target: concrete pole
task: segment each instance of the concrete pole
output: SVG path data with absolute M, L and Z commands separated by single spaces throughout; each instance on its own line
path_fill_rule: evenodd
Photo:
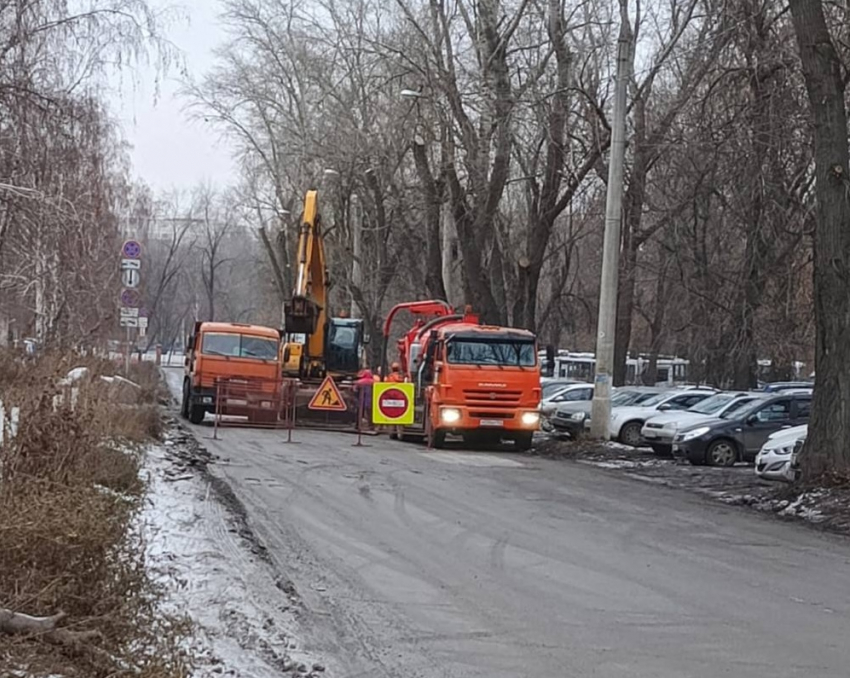
M 353 259 L 352 268 L 352 286 L 362 290 L 362 277 L 361 258 L 362 254 L 361 241 L 361 220 L 362 216 L 359 198 L 358 194 L 352 194 L 350 199 L 351 221 L 352 255 Z M 356 318 L 360 317 L 359 310 L 352 293 L 350 305 L 350 318 Z
M 632 36 L 627 7 L 627 0 L 620 0 L 621 24 L 618 42 L 616 81 L 606 201 L 606 211 L 599 305 L 594 394 L 591 415 L 591 437 L 595 439 L 607 439 L 609 435 L 609 426 L 611 410 L 610 402 L 614 356 L 618 290 L 618 269 L 619 263 L 625 145 L 625 125 L 627 109 L 626 99 L 632 52 L 631 47 Z

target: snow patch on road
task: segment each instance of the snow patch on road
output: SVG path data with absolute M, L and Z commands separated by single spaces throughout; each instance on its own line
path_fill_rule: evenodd
M 148 562 L 154 574 L 170 587 L 169 606 L 176 611 L 188 614 L 196 625 L 196 656 L 200 657 L 199 675 L 224 675 L 236 678 L 273 678 L 290 671 L 305 676 L 317 675 L 325 670 L 302 650 L 297 639 L 297 599 L 285 582 L 277 580 L 266 562 L 250 549 L 233 518 L 219 500 L 209 481 L 197 473 L 188 473 L 173 464 L 174 441 L 166 441 L 164 446 L 150 449 L 148 463 L 149 499 L 142 517 L 147 543 Z

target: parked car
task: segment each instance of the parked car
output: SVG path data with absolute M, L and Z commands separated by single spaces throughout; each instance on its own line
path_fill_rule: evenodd
M 684 389 L 667 390 L 638 404 L 612 409 L 609 427 L 609 435 L 612 440 L 636 447 L 641 445 L 643 441 L 641 431 L 647 419 L 661 412 L 685 410 L 715 394 L 717 390 L 713 389 L 688 388 Z
M 794 390 L 808 389 L 810 390 L 814 388 L 814 382 L 798 381 L 791 381 L 787 382 L 783 382 L 765 383 L 760 389 L 765 392 L 775 393 Z
M 781 393 L 768 396 L 751 404 L 733 416 L 701 422 L 679 430 L 674 440 L 673 450 L 674 456 L 682 456 L 695 465 L 731 466 L 740 461 L 753 461 L 764 443 L 772 433 L 808 422 L 811 405 L 811 393 Z
M 779 431 L 771 434 L 763 445 L 755 459 L 755 472 L 758 477 L 770 480 L 778 480 L 790 482 L 796 480 L 798 469 L 796 464 L 795 447 L 798 441 L 806 439 L 808 425 L 804 424 Z
M 574 438 L 581 434 L 589 425 L 592 406 L 592 400 L 588 401 L 572 402 L 559 405 L 554 415 L 549 418 L 549 422 L 556 431 L 568 434 Z M 654 387 L 615 387 L 612 394 L 611 403 L 612 408 L 635 404 L 650 398 L 663 391 Z
M 544 401 L 556 394 L 559 391 L 569 386 L 578 385 L 590 386 L 592 389 L 592 385 L 577 380 L 569 379 L 559 379 L 545 378 L 541 380 L 541 401 Z
M 645 443 L 659 455 L 669 455 L 672 451 L 673 440 L 678 429 L 706 420 L 724 416 L 725 414 L 734 412 L 756 399 L 764 397 L 764 394 L 753 392 L 722 392 L 711 396 L 683 411 L 664 412 L 647 419 L 641 431 L 641 435 Z
M 541 402 L 540 408 L 541 416 L 548 417 L 553 414 L 559 405 L 573 402 L 592 401 L 594 386 L 586 383 L 579 383 L 560 388 L 548 397 L 544 397 Z

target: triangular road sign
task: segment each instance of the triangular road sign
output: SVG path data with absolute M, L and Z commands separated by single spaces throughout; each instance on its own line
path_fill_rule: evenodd
M 341 394 L 331 376 L 328 375 L 317 390 L 307 407 L 312 410 L 337 411 L 346 411 L 347 408 Z

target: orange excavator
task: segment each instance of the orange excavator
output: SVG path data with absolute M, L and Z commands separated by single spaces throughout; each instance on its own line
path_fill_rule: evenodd
M 393 321 L 398 312 L 407 311 L 417 316 L 413 326 L 397 342 L 400 364 L 405 380 L 415 384 L 414 425 L 397 428 L 394 434 L 406 439 L 427 439 L 429 446 L 442 448 L 448 435 L 460 435 L 467 444 L 499 445 L 505 439 L 512 441 L 519 450 L 530 450 L 534 431 L 539 428 L 540 373 L 535 335 L 526 330 L 481 324 L 468 306 L 463 313 L 458 313 L 445 302 L 437 300 L 400 303 L 388 314 L 383 329 L 383 374 L 387 374 L 386 355 Z

